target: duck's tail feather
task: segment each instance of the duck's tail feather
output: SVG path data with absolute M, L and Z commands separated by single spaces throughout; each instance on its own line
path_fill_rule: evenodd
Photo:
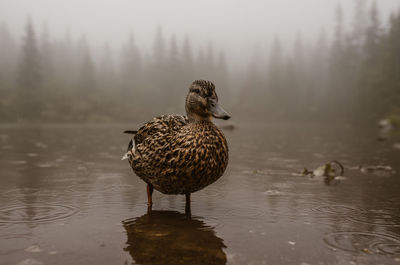
M 131 139 L 128 145 L 127 151 L 131 151 L 134 147 L 134 139 Z
M 131 154 L 131 152 L 129 151 L 125 153 L 121 159 L 121 160 L 125 160 L 130 158 L 129 157 Z
M 131 139 L 128 145 L 127 151 L 121 159 L 122 160 L 129 159 L 129 155 L 130 156 L 133 154 L 134 150 L 133 151 L 135 144 L 134 139 Z
M 125 130 L 124 133 L 129 134 L 137 134 L 137 130 Z

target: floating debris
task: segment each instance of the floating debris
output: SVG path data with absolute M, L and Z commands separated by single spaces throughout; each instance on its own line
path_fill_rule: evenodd
M 329 182 L 335 179 L 338 179 L 338 177 L 343 177 L 344 173 L 344 169 L 343 165 L 339 162 L 335 160 L 319 167 L 314 170 L 310 171 L 306 168 L 305 167 L 302 173 L 303 176 L 318 177 L 324 177 L 326 182 L 329 184 Z M 340 173 L 338 175 L 337 172 L 337 168 L 333 165 L 337 165 L 340 169 Z
M 378 123 L 378 127 L 382 129 L 393 129 L 393 125 L 391 121 L 388 119 L 381 119 Z
M 297 243 L 293 241 L 288 241 L 288 244 L 293 245 L 295 245 Z
M 388 165 L 377 165 L 375 166 L 360 166 L 358 167 L 359 169 L 362 173 L 388 173 L 393 174 L 397 172 L 390 166 Z
M 282 195 L 282 192 L 277 190 L 268 190 L 262 193 L 265 195 L 271 196 Z
M 377 138 L 377 140 L 382 141 L 388 140 L 390 137 L 393 131 L 399 128 L 400 128 L 400 116 L 395 114 L 392 114 L 387 117 L 388 118 L 383 119 L 378 122 L 378 127 L 380 128 L 379 135 Z
M 391 123 L 389 119 L 383 119 L 378 122 L 378 127 L 380 128 L 378 137 L 377 138 L 378 141 L 385 141 L 389 139 L 390 138 L 390 134 L 393 129 L 393 125 Z

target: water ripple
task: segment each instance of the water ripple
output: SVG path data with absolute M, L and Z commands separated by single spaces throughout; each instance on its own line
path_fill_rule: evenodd
M 391 226 L 400 227 L 400 216 L 396 215 L 395 215 L 381 211 L 364 211 L 357 213 L 357 215 L 347 217 L 348 220 L 360 223 L 373 225 L 384 226 Z
M 23 206 L 14 206 L 0 209 L 0 224 L 7 224 L 30 223 L 41 223 L 50 222 L 66 218 L 75 214 L 78 212 L 78 209 L 74 207 L 66 205 L 27 205 Z
M 312 208 L 312 211 L 321 213 L 334 214 L 345 215 L 354 213 L 358 211 L 358 210 L 352 207 L 344 205 L 323 205 L 319 206 Z
M 400 238 L 391 235 L 378 233 L 366 232 L 342 231 L 340 232 L 336 232 L 326 235 L 323 240 L 327 245 L 336 249 L 342 250 L 347 252 L 358 253 L 378 254 L 383 255 L 396 255 L 400 254 Z
M 328 214 L 328 215 L 323 217 L 329 218 L 332 215 L 336 217 L 340 216 L 351 222 L 355 222 L 370 225 L 383 226 L 400 227 L 400 216 L 396 215 L 380 210 L 369 210 L 357 209 L 350 206 L 342 205 L 323 205 L 312 208 L 312 211 L 317 213 Z

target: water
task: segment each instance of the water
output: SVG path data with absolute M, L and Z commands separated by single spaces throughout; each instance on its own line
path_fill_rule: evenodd
M 230 147 L 230 162 L 225 175 L 214 184 L 192 195 L 192 216 L 185 215 L 185 196 L 170 196 L 155 192 L 153 196 L 153 212 L 147 212 L 145 184 L 134 175 L 127 162 L 120 160 L 130 137 L 120 133 L 132 127 L 125 125 L 103 126 L 56 125 L 23 127 L 2 125 L 0 132 L 0 264 L 248 264 L 400 264 L 400 151 L 391 147 L 400 140 L 396 137 L 382 143 L 376 140 L 378 133 L 374 128 L 367 130 L 350 126 L 343 127 L 309 124 L 278 124 L 260 125 L 243 123 L 237 125 L 236 129 L 225 131 Z M 309 177 L 298 174 L 305 167 L 310 170 L 332 160 L 338 160 L 345 165 L 345 177 L 328 182 L 320 177 Z M 364 171 L 358 167 L 364 165 L 383 165 L 392 167 L 393 171 Z

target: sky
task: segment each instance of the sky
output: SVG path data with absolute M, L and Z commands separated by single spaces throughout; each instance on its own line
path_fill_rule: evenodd
M 347 24 L 351 22 L 351 11 L 355 1 L 349 0 L 210 0 L 195 1 L 181 0 L 158 1 L 154 0 L 141 1 L 131 0 L 0 0 L 0 22 L 4 21 L 9 29 L 16 36 L 21 36 L 27 16 L 31 15 L 37 29 L 43 28 L 44 21 L 47 24 L 52 36 L 58 38 L 64 36 L 67 31 L 75 38 L 85 35 L 91 45 L 101 47 L 106 41 L 113 49 L 119 49 L 123 43 L 127 41 L 130 31 L 134 34 L 136 41 L 141 48 L 145 49 L 151 47 L 156 28 L 161 25 L 167 42 L 170 34 L 175 34 L 178 41 L 182 41 L 185 36 L 190 36 L 193 45 L 199 47 L 206 47 L 210 43 L 229 53 L 237 54 L 243 52 L 247 48 L 266 43 L 276 35 L 280 36 L 284 43 L 292 41 L 298 32 L 301 32 L 304 39 L 313 40 L 323 28 L 328 31 L 333 28 L 334 14 L 335 7 L 340 3 L 345 11 Z M 383 22 L 387 21 L 388 13 L 399 9 L 400 0 L 377 0 Z

